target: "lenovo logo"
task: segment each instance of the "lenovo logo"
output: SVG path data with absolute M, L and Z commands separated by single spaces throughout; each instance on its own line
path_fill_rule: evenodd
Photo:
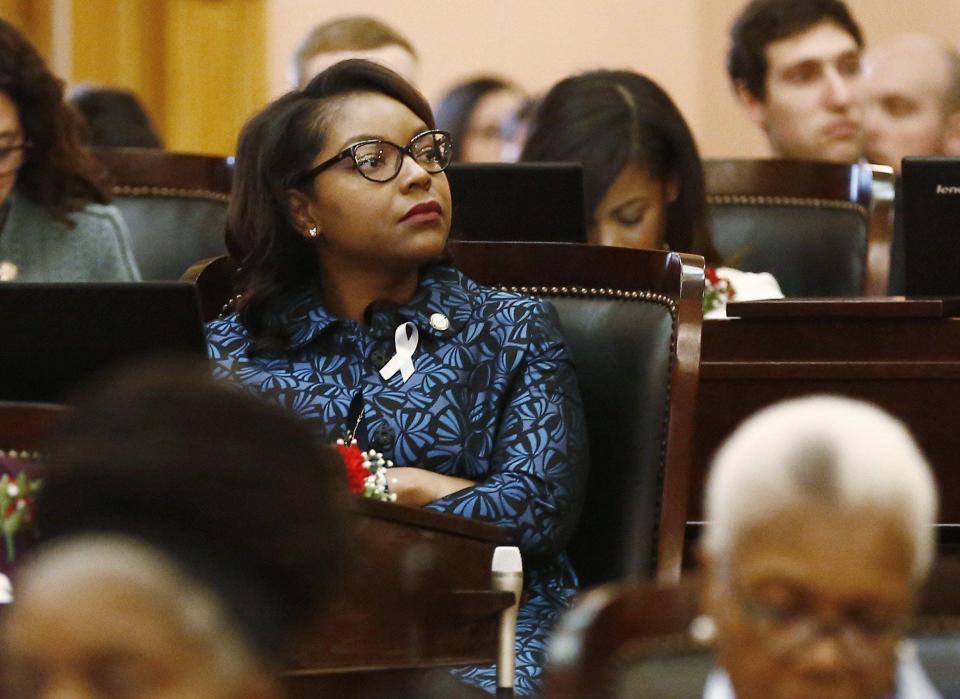
M 936 188 L 936 194 L 940 195 L 944 194 L 953 195 L 960 195 L 960 186 L 954 186 L 942 185 L 938 184 Z

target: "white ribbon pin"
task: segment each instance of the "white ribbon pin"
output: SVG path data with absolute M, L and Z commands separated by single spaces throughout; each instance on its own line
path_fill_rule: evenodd
M 386 380 L 390 379 L 399 370 L 404 383 L 413 375 L 415 369 L 412 357 L 418 345 L 418 330 L 413 323 L 407 322 L 398 326 L 395 332 L 395 341 L 396 353 L 380 370 L 381 377 Z

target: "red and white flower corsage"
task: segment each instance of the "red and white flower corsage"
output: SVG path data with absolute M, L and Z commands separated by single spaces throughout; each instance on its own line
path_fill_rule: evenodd
M 5 474 L 0 479 L 0 522 L 6 550 L 6 558 L 8 562 L 13 562 L 16 556 L 15 539 L 17 534 L 32 520 L 34 498 L 41 488 L 41 480 L 32 480 L 27 477 L 26 473 L 22 472 L 15 478 Z
M 393 502 L 397 500 L 396 494 L 389 492 L 386 474 L 387 469 L 394 464 L 390 461 L 384 459 L 383 454 L 374 450 L 362 452 L 353 438 L 348 446 L 342 439 L 338 439 L 335 446 L 345 462 L 349 491 L 353 493 L 360 494 L 364 497 L 380 501 Z
M 729 280 L 718 275 L 715 268 L 708 266 L 705 269 L 705 286 L 703 300 L 703 312 L 706 313 L 720 307 L 724 306 L 735 297 L 735 291 Z

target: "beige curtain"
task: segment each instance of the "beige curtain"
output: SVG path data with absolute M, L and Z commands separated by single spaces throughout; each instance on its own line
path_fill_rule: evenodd
M 49 59 L 51 50 L 53 0 L 0 0 L 0 17 L 11 23 L 27 35 L 31 41 L 45 58 Z
M 65 76 L 71 84 L 87 81 L 134 90 L 145 104 L 169 150 L 226 154 L 233 152 L 238 131 L 248 116 L 263 104 L 266 92 L 265 41 L 265 0 L 72 0 L 69 4 L 71 75 Z M 34 3 L 0 0 L 12 6 Z

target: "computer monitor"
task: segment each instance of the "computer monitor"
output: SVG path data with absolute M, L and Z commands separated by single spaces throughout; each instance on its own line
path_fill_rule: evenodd
M 62 400 L 75 384 L 114 363 L 150 355 L 182 354 L 199 358 L 205 356 L 205 338 L 196 286 L 185 282 L 152 282 L 148 283 L 1 283 L 0 289 L 0 400 L 54 402 Z
M 584 211 L 582 167 L 576 163 L 454 163 L 447 170 L 453 204 L 452 237 L 461 240 L 495 241 L 586 242 L 586 220 Z
M 902 173 L 902 200 L 905 295 L 913 297 L 927 296 L 948 297 L 960 297 L 960 158 L 942 157 L 908 157 L 903 160 Z

